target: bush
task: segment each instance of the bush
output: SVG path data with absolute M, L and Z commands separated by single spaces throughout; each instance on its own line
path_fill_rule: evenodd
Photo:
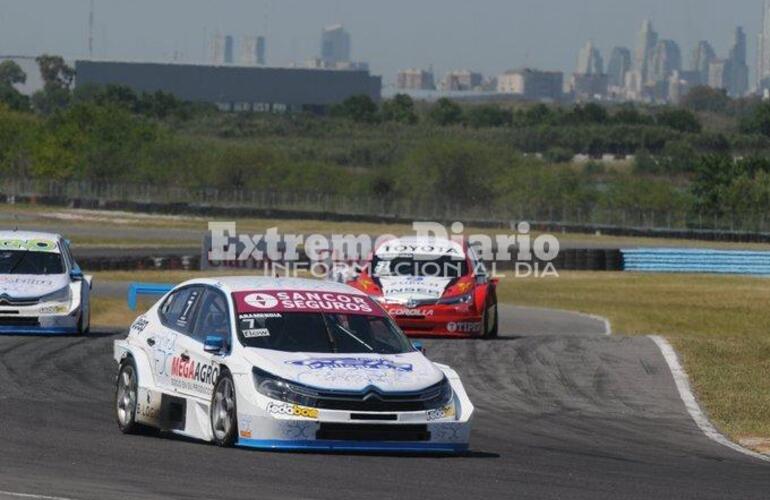
M 332 116 L 349 119 L 358 123 L 375 123 L 379 121 L 378 105 L 368 96 L 364 95 L 353 96 L 348 98 L 340 104 L 333 107 L 331 111 Z
M 496 127 L 510 126 L 512 123 L 512 115 L 510 111 L 494 106 L 476 106 L 471 108 L 466 112 L 465 123 L 473 128 Z
M 445 126 L 458 124 L 462 122 L 463 114 L 462 109 L 459 105 L 447 98 L 441 98 L 431 108 L 428 115 L 430 121 L 439 126 Z
M 692 113 L 684 109 L 665 109 L 657 114 L 656 119 L 658 125 L 670 128 L 685 133 L 700 133 L 702 128 L 698 118 Z

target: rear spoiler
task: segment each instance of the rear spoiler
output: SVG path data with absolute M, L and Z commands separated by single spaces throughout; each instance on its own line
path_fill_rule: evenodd
M 145 295 L 162 296 L 174 289 L 177 286 L 172 284 L 144 283 L 136 282 L 130 284 L 128 290 L 128 307 L 134 312 L 137 308 L 137 299 L 139 295 Z

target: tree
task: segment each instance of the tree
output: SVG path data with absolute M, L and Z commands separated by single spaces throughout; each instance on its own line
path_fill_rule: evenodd
M 452 125 L 461 123 L 463 114 L 462 109 L 457 103 L 447 98 L 440 98 L 437 102 L 431 109 L 428 116 L 431 121 L 436 124 L 442 126 Z
M 512 113 L 508 110 L 502 109 L 496 106 L 475 106 L 467 111 L 466 116 L 466 123 L 473 128 L 494 127 L 499 127 L 510 126 L 512 123 Z
M 690 133 L 701 133 L 702 127 L 696 116 L 690 111 L 683 109 L 673 109 L 669 108 L 662 111 L 657 114 L 656 119 L 658 125 L 667 127 L 681 132 Z
M 339 117 L 346 118 L 358 123 L 375 123 L 379 121 L 378 106 L 368 95 L 357 95 L 348 98 L 340 104 L 337 105 L 332 108 L 332 115 Z
M 382 108 L 383 119 L 386 121 L 408 124 L 417 124 L 418 118 L 414 108 L 414 103 L 411 97 L 405 94 L 398 94 L 392 99 L 384 102 Z
M 43 55 L 35 59 L 40 69 L 41 76 L 44 82 L 46 88 L 55 88 L 70 89 L 75 77 L 75 70 L 64 62 L 63 58 L 59 56 Z
M 27 76 L 19 65 L 15 62 L 11 60 L 8 60 L 0 63 L 0 86 L 11 86 L 26 83 Z
M 730 99 L 727 95 L 726 89 L 716 89 L 706 86 L 698 86 L 691 89 L 683 98 L 681 102 L 682 106 L 693 111 L 700 112 L 705 112 L 724 113 L 730 103 Z
M 766 102 L 763 102 L 758 105 L 750 115 L 742 120 L 740 124 L 740 128 L 743 133 L 755 133 L 770 137 L 770 103 Z
M 41 76 L 44 82 L 44 89 L 33 94 L 32 101 L 33 107 L 41 114 L 49 115 L 57 110 L 68 106 L 71 101 L 71 94 L 70 89 L 74 80 L 75 74 L 74 69 L 67 65 L 61 56 L 41 55 L 36 60 L 40 69 Z

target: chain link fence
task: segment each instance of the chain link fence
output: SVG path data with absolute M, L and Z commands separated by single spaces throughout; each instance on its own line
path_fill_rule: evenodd
M 0 180 L 0 195 L 7 202 L 28 202 L 89 208 L 123 209 L 172 213 L 181 213 L 290 216 L 302 217 L 316 216 L 341 220 L 399 221 L 410 222 L 414 220 L 446 222 L 459 221 L 481 225 L 508 227 L 519 221 L 528 221 L 536 227 L 553 231 L 568 230 L 583 232 L 601 231 L 607 234 L 643 235 L 755 241 L 770 241 L 768 230 L 768 214 L 764 212 L 716 215 L 679 211 L 661 211 L 641 209 L 603 207 L 537 208 L 524 205 L 497 206 L 491 202 L 464 206 L 451 200 L 424 198 L 411 199 L 333 194 L 318 192 L 224 189 L 208 188 L 200 189 L 148 184 L 117 184 L 86 181 L 65 181 L 5 178 Z

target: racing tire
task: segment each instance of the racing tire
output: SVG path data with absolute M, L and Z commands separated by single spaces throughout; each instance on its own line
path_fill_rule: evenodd
M 214 444 L 221 447 L 230 447 L 234 445 L 237 439 L 238 434 L 237 411 L 235 387 L 231 374 L 227 371 L 223 371 L 217 381 L 214 388 L 210 410 L 210 421 Z
M 77 328 L 77 336 L 84 336 L 90 334 L 90 307 L 89 309 L 87 321 L 83 316 L 82 311 L 78 321 Z
M 499 317 L 496 299 L 487 309 L 484 315 L 483 330 L 485 339 L 493 339 L 498 337 L 499 327 Z M 490 315 L 490 310 L 494 312 Z M 492 324 L 490 326 L 490 316 Z
M 141 425 L 136 422 L 136 417 L 138 397 L 138 373 L 133 359 L 129 358 L 121 362 L 116 383 L 115 403 L 116 415 L 118 426 L 121 432 L 125 434 L 134 434 L 140 431 Z

